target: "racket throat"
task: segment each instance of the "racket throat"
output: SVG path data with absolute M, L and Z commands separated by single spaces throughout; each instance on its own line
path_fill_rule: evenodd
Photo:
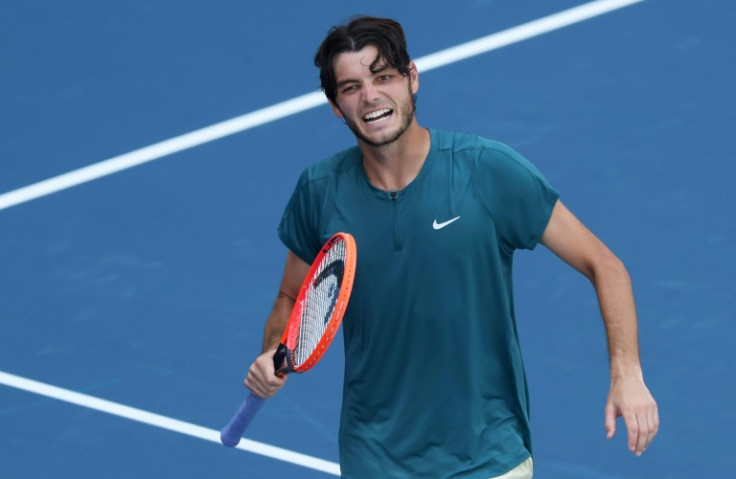
M 275 373 L 275 375 L 280 376 L 290 373 L 294 371 L 294 365 L 291 359 L 291 356 L 288 349 L 285 344 L 281 343 L 274 354 L 273 358 Z

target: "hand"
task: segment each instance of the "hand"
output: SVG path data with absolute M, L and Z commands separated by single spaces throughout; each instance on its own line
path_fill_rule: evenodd
M 657 405 L 653 397 L 641 378 L 620 378 L 613 379 L 605 410 L 605 426 L 608 439 L 612 438 L 616 431 L 616 418 L 622 415 L 628 432 L 628 448 L 637 456 L 641 456 L 656 435 L 659 427 L 659 419 Z
M 266 352 L 257 357 L 250 367 L 244 382 L 246 387 L 255 395 L 262 398 L 271 398 L 283 387 L 288 377 L 287 375 L 280 376 L 276 376 L 273 361 L 274 350 Z

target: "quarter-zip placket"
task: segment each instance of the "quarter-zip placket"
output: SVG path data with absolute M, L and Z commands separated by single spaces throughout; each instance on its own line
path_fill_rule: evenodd
M 392 190 L 387 193 L 391 201 L 392 218 L 393 224 L 393 231 L 394 251 L 399 253 L 402 249 L 402 246 L 398 229 L 399 225 L 397 205 L 399 194 L 398 190 Z

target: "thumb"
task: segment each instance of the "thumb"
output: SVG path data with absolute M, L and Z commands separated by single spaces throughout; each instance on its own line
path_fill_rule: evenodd
M 607 403 L 604 414 L 605 418 L 605 428 L 607 435 L 606 434 L 607 439 L 611 439 L 615 435 L 616 429 L 616 422 L 617 416 L 616 409 L 612 403 Z

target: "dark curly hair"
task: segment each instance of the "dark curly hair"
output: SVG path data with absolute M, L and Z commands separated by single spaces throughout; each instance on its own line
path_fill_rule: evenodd
M 315 64 L 320 70 L 321 88 L 329 100 L 335 103 L 337 88 L 334 67 L 334 60 L 340 53 L 360 51 L 369 44 L 377 48 L 378 54 L 370 66 L 371 72 L 376 72 L 385 67 L 394 68 L 403 75 L 408 75 L 411 70 L 410 66 L 411 60 L 407 52 L 406 42 L 402 26 L 397 22 L 391 19 L 366 16 L 360 16 L 351 20 L 348 24 L 332 27 L 315 56 Z

